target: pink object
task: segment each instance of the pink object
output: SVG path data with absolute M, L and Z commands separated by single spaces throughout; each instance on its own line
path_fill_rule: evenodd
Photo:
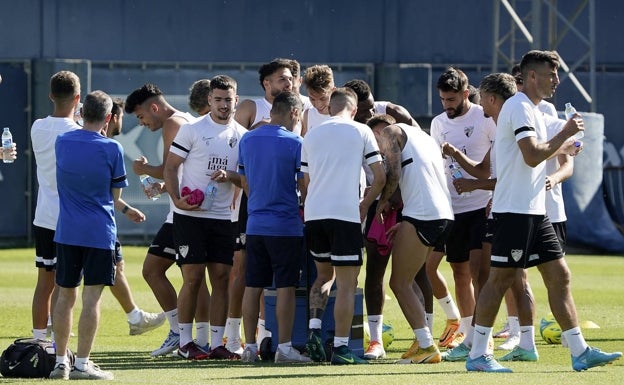
M 383 256 L 387 256 L 391 251 L 392 247 L 392 243 L 388 241 L 386 233 L 390 228 L 396 224 L 397 218 L 397 210 L 390 210 L 384 217 L 384 223 L 379 223 L 376 218 L 373 220 L 367 235 L 367 239 L 368 241 L 376 243 L 379 254 Z
M 187 200 L 187 202 L 191 205 L 201 205 L 204 199 L 204 194 L 201 190 L 197 189 L 195 189 L 191 191 L 189 187 L 187 186 L 186 186 L 182 188 L 181 195 L 183 197 L 190 195 L 190 196 Z

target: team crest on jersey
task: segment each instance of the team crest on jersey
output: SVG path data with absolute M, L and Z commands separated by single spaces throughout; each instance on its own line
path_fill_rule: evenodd
M 238 138 L 234 137 L 230 137 L 228 140 L 228 145 L 232 148 L 234 148 L 236 145 L 238 141 Z
M 187 255 L 189 250 L 189 246 L 187 245 L 182 245 L 180 246 L 179 247 L 179 254 L 184 258 L 186 258 Z
M 464 127 L 464 132 L 466 136 L 466 137 L 470 137 L 472 134 L 474 130 L 474 126 L 467 126 L 469 127 Z
M 206 146 L 210 146 L 210 141 L 215 138 L 213 137 L 202 137 L 202 139 L 200 139 L 206 143 Z
M 521 249 L 512 249 L 511 252 L 511 257 L 517 262 L 522 258 L 523 252 Z

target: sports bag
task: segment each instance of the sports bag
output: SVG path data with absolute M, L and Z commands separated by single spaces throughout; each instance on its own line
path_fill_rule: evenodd
M 0 373 L 5 377 L 34 378 L 47 378 L 54 367 L 56 359 L 55 348 L 52 342 L 48 341 L 29 338 L 22 338 L 14 341 L 2 354 L 0 358 Z M 73 363 L 73 353 L 68 350 L 68 356 Z

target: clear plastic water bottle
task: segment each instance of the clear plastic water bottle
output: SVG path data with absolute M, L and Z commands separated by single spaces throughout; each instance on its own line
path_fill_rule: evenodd
M 460 170 L 455 164 L 452 163 L 448 165 L 451 173 L 452 178 L 455 179 L 463 178 L 463 175 Z
M 577 113 L 576 109 L 572 106 L 570 102 L 569 102 L 565 104 L 565 110 L 564 112 L 566 120 L 570 119 Z M 584 137 L 584 133 L 583 131 L 579 131 L 572 137 L 575 139 L 580 139 Z
M 160 198 L 161 196 L 160 191 L 159 193 L 158 188 L 155 184 L 155 182 L 151 176 L 144 174 L 140 176 L 140 181 L 143 186 L 143 188 L 147 195 L 151 200 L 156 200 Z
M 218 191 L 217 182 L 213 181 L 210 181 L 207 186 L 204 192 L 204 200 L 202 203 L 201 208 L 205 210 L 210 210 L 215 199 Z
M 4 151 L 10 152 L 11 151 L 13 142 L 11 133 L 9 127 L 4 127 L 4 129 L 2 135 L 3 158 L 3 163 L 13 163 L 14 161 L 13 159 L 5 158 L 4 153 Z

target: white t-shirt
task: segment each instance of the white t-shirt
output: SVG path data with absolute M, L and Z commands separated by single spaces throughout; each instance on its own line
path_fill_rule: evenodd
M 222 169 L 236 172 L 238 159 L 238 147 L 241 137 L 248 131 L 233 119 L 226 125 L 222 125 L 213 121 L 211 114 L 207 115 L 195 122 L 181 126 L 170 148 L 170 152 L 184 158 L 180 187 L 180 191 L 187 185 L 191 190 L 198 189 L 205 191 L 210 181 L 210 177 L 214 171 Z M 189 216 L 215 219 L 230 220 L 231 216 L 230 210 L 235 186 L 230 182 L 217 183 L 217 193 L 209 211 L 186 211 L 174 208 L 175 212 Z
M 81 128 L 70 118 L 62 118 L 49 116 L 45 118 L 36 120 L 33 124 L 31 130 L 31 139 L 33 152 L 36 159 L 38 188 L 37 202 L 33 224 L 40 227 L 52 230 L 56 230 L 57 222 L 59 214 L 59 201 L 56 178 L 56 162 L 55 143 L 58 136 L 66 132 Z
M 525 137 L 536 137 L 538 142 L 545 142 L 547 137 L 543 114 L 524 93 L 518 92 L 505 102 L 498 116 L 496 133 L 495 150 L 497 182 L 494 192 L 492 211 L 498 213 L 517 213 L 522 214 L 545 215 L 545 191 L 546 163 L 542 162 L 535 167 L 528 166 L 525 162 L 517 142 Z
M 360 197 L 360 183 L 362 159 L 366 159 L 368 165 L 382 160 L 376 140 L 373 133 L 368 126 L 343 117 L 333 117 L 315 128 L 304 137 L 302 151 L 302 171 L 309 174 L 310 182 L 305 203 L 305 220 L 334 219 L 350 222 L 360 223 L 359 207 Z
M 257 123 L 263 120 L 268 121 L 270 120 L 270 112 L 272 108 L 272 104 L 267 101 L 263 96 L 262 98 L 254 99 L 254 102 L 256 106 L 256 112 L 253 123 L 250 127 L 253 127 Z
M 171 117 L 176 117 L 181 118 L 187 121 L 187 123 L 191 123 L 199 119 L 187 112 L 181 112 L 179 111 L 174 113 Z M 170 197 L 168 197 L 170 205 L 170 209 L 167 215 L 165 222 L 168 223 L 173 223 L 173 214 L 175 207 L 174 203 L 173 202 Z M 182 165 L 181 168 L 183 167 Z
M 541 100 L 539 104 L 538 105 L 538 109 L 542 112 L 547 115 L 549 115 L 555 118 L 558 118 L 558 114 L 555 106 L 551 103 L 545 100 Z
M 445 111 L 432 119 L 431 126 L 431 135 L 437 144 L 439 150 L 443 142 L 448 142 L 466 154 L 469 159 L 480 161 L 491 147 L 495 137 L 496 125 L 492 119 L 484 116 L 482 106 L 470 103 L 470 109 L 463 115 L 450 120 Z M 484 190 L 476 190 L 469 193 L 458 194 L 452 183 L 453 179 L 450 172 L 449 166 L 454 160 L 450 157 L 446 157 L 444 164 L 445 173 L 447 177 L 447 183 L 451 196 L 454 214 L 457 214 L 477 210 L 485 207 L 491 196 L 491 192 Z M 464 178 L 475 179 L 465 171 L 461 170 Z
M 320 113 L 315 107 L 310 107 L 312 108 L 307 109 L 307 130 L 308 132 L 317 126 L 331 118 L 330 114 L 325 115 Z
M 449 190 L 447 186 L 442 156 L 439 147 L 431 137 L 419 128 L 400 123 L 398 124 L 407 136 L 407 141 L 401 155 L 401 168 L 400 188 L 404 206 L 402 210 L 402 215 L 421 220 L 454 219 Z

